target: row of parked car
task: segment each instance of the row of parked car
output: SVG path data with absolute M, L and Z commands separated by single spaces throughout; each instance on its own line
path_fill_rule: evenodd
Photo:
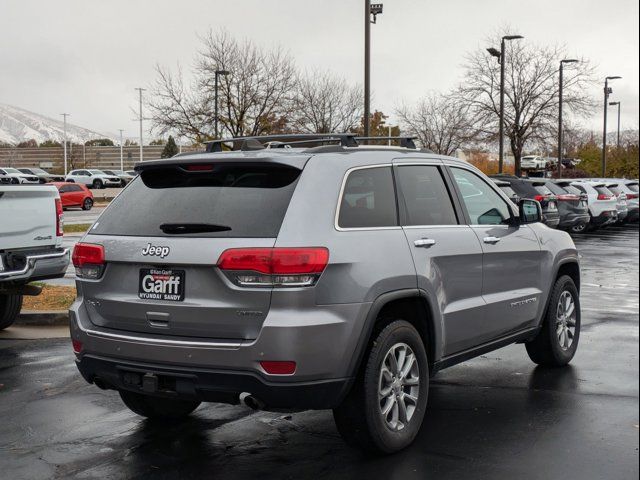
M 521 198 L 531 198 L 540 202 L 543 212 L 543 220 L 549 227 L 562 229 L 574 233 L 580 233 L 614 224 L 637 223 L 639 218 L 639 185 L 637 180 L 619 179 L 563 179 L 521 178 L 509 175 L 493 175 L 492 179 L 515 203 Z
M 81 169 L 73 170 L 66 175 L 60 175 L 51 173 L 41 168 L 32 167 L 24 168 L 0 167 L 0 184 L 42 184 L 56 182 L 62 182 L 83 184 L 90 188 L 100 189 L 110 187 L 123 187 L 137 175 L 133 170 L 129 171 L 117 170 Z

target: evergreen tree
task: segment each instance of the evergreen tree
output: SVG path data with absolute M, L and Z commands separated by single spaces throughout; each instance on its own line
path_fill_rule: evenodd
M 179 153 L 179 149 L 173 137 L 171 136 L 170 135 L 165 146 L 161 154 L 161 158 L 169 158 L 174 156 L 178 154 Z

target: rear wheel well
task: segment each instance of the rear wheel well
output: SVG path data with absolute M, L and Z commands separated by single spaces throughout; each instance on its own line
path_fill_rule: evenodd
M 427 302 L 423 297 L 408 297 L 393 300 L 384 305 L 378 314 L 376 320 L 370 340 L 376 338 L 379 333 L 390 323 L 396 320 L 401 319 L 406 321 L 416 328 L 422 340 L 426 350 L 429 363 L 432 364 L 434 360 L 435 344 L 435 336 L 433 330 L 431 311 Z
M 580 272 L 579 265 L 574 262 L 569 262 L 571 263 L 566 263 L 560 266 L 556 278 L 556 280 L 565 275 L 569 276 L 573 281 L 579 293 L 580 290 Z

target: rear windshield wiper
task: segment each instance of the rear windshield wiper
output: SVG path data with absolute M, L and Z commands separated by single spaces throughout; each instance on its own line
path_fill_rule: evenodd
M 183 234 L 196 233 L 217 232 L 228 231 L 232 230 L 231 227 L 224 225 L 201 223 L 166 223 L 159 226 L 159 227 L 165 234 Z

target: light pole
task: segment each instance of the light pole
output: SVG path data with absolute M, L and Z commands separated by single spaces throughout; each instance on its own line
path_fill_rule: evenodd
M 120 170 L 124 172 L 123 161 L 123 129 L 119 129 L 120 135 Z
M 603 129 L 602 162 L 602 177 L 605 178 L 606 176 L 606 158 L 607 136 L 607 120 L 608 100 L 609 96 L 612 92 L 612 89 L 608 86 L 608 82 L 611 80 L 621 79 L 623 77 L 617 76 L 609 76 L 605 78 L 604 93 L 604 112 Z
M 67 131 L 66 127 L 67 125 L 67 121 L 66 123 L 67 116 L 71 115 L 67 113 L 62 113 L 63 119 L 63 127 L 64 143 L 63 147 L 64 165 L 64 173 L 65 177 L 66 177 L 68 169 L 67 156 Z
M 226 70 L 216 70 L 214 77 L 215 77 L 214 84 L 214 128 L 215 138 L 218 139 L 219 137 L 219 129 L 218 124 L 219 120 L 218 105 L 218 95 L 219 77 L 224 75 L 225 76 L 230 74 L 230 72 Z
M 500 115 L 499 134 L 499 173 L 503 173 L 504 157 L 504 99 L 505 67 L 505 42 L 512 40 L 525 38 L 520 35 L 508 35 L 501 38 L 501 47 L 499 51 L 494 48 L 488 48 L 487 50 L 490 54 L 498 59 L 500 66 L 500 110 L 499 117 Z
M 559 104 L 558 127 L 558 155 L 557 174 L 559 179 L 562 175 L 562 168 L 563 146 L 563 73 L 564 64 L 573 63 L 577 63 L 578 59 L 564 59 L 560 61 L 559 74 Z
M 370 25 L 376 23 L 378 15 L 383 13 L 383 4 L 381 3 L 371 4 L 370 0 L 365 0 L 365 38 L 364 53 L 365 57 L 364 86 L 364 133 L 365 138 L 366 137 L 370 136 Z
M 146 90 L 146 89 L 139 87 L 134 89 L 139 92 L 139 161 L 143 161 L 143 113 L 142 106 L 143 102 L 142 97 L 142 92 Z
M 617 148 L 620 148 L 620 114 L 621 104 L 620 100 L 615 102 L 609 102 L 609 106 L 613 106 L 617 105 L 618 109 L 617 110 Z

